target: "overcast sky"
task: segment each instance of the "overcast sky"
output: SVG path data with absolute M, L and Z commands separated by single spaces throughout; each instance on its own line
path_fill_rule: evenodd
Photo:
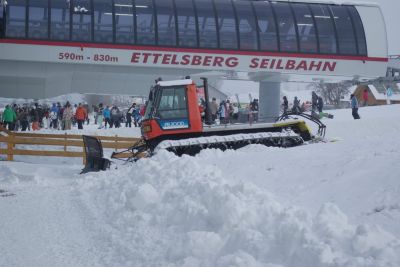
M 357 1 L 359 0 L 354 0 L 354 2 L 369 2 L 378 3 L 381 7 L 385 18 L 388 36 L 389 48 L 389 52 L 388 50 L 389 55 L 400 55 L 400 29 L 399 31 L 400 25 L 400 0 L 365 0 Z M 331 0 L 326 0 L 327 2 L 331 2 Z M 341 0 L 345 3 L 346 1 Z
M 380 4 L 385 18 L 387 28 L 389 45 L 389 55 L 400 55 L 400 33 L 399 29 L 400 23 L 400 0 L 363 0 L 365 1 L 374 2 Z

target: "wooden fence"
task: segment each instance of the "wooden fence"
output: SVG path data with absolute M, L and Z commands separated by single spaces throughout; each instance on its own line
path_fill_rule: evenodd
M 9 131 L 0 125 L 0 144 L 5 142 L 7 148 L 0 148 L 0 155 L 7 155 L 7 161 L 14 161 L 14 155 L 31 156 L 69 157 L 81 157 L 85 164 L 85 152 L 82 135 L 64 134 L 44 134 L 24 132 L 13 132 Z M 131 147 L 140 138 L 124 137 L 116 136 L 96 136 L 102 143 L 103 148 L 113 149 L 114 151 L 125 150 Z M 17 145 L 34 145 L 35 147 L 41 149 L 18 149 Z M 47 147 L 50 146 L 57 146 L 60 150 L 43 150 L 43 146 Z M 68 147 L 78 147 L 82 148 L 82 151 L 68 151 Z M 129 157 L 130 153 L 124 153 L 119 155 L 119 158 Z

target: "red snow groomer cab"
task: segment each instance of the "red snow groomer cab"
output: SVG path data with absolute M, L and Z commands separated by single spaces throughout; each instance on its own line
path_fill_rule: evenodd
M 207 78 L 202 78 L 203 82 L 205 101 L 204 117 L 202 118 L 199 108 L 199 101 L 195 83 L 190 79 L 170 81 L 158 81 L 150 92 L 145 114 L 142 124 L 142 141 L 137 146 L 132 148 L 133 154 L 136 155 L 140 152 L 148 151 L 150 155 L 160 149 L 165 149 L 179 155 L 186 154 L 193 155 L 206 148 L 231 149 L 237 149 L 250 144 L 262 144 L 267 146 L 290 147 L 300 145 L 305 141 L 310 141 L 312 136 L 308 127 L 304 121 L 299 119 L 293 120 L 278 121 L 274 123 L 252 123 L 216 124 L 212 123 L 209 105 Z

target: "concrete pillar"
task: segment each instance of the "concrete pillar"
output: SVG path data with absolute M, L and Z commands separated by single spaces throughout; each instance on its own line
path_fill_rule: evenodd
M 268 122 L 274 122 L 276 118 L 280 115 L 280 89 L 281 81 L 260 81 L 259 84 L 259 121 Z

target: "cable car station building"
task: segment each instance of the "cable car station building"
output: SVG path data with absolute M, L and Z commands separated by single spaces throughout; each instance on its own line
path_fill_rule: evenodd
M 299 75 L 313 79 L 352 79 L 359 80 L 385 76 L 387 69 L 387 40 L 384 20 L 379 6 L 372 4 L 333 3 L 328 4 L 316 1 L 302 1 L 192 0 L 6 0 L 0 7 L 0 96 L 9 97 L 42 98 L 75 92 L 84 93 L 146 95 L 155 78 L 174 79 L 188 75 L 221 75 L 228 71 L 247 73 L 248 79 L 260 82 L 260 117 L 267 119 L 275 117 L 279 111 L 280 83 Z

